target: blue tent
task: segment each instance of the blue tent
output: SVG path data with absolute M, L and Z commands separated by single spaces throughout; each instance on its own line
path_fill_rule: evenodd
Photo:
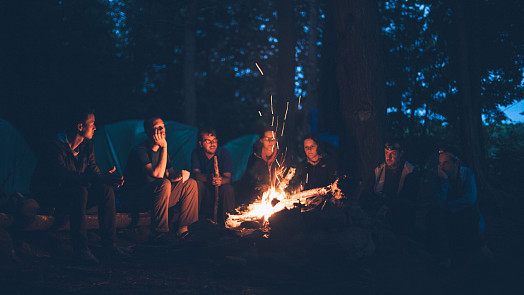
M 105 171 L 115 166 L 119 173 L 123 173 L 129 153 L 133 146 L 140 143 L 146 139 L 146 135 L 143 126 L 143 121 L 139 120 L 130 120 L 107 125 L 96 131 L 93 141 L 95 145 L 95 150 L 97 162 L 101 170 Z M 197 147 L 197 128 L 171 121 L 165 122 L 166 130 L 166 136 L 168 143 L 168 152 L 175 170 L 190 170 L 190 161 L 192 151 Z M 249 135 L 231 141 L 223 146 L 231 152 L 234 168 L 233 181 L 240 179 L 246 168 L 248 158 L 252 152 L 252 145 L 258 139 L 258 135 Z
M 29 191 L 30 179 L 36 164 L 36 158 L 25 140 L 17 130 L 8 122 L 0 118 L 0 131 L 2 135 L 2 139 L 0 143 L 0 191 L 10 194 L 16 191 L 23 193 L 28 193 Z

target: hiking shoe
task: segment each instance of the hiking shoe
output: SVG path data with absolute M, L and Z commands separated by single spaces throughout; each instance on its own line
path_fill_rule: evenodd
M 183 233 L 179 234 L 177 234 L 177 240 L 182 241 L 184 241 L 189 240 L 190 236 L 190 232 L 188 231 L 184 231 Z
M 89 249 L 84 249 L 75 253 L 73 257 L 76 262 L 80 264 L 89 265 L 97 265 L 100 263 L 99 259 L 94 256 Z

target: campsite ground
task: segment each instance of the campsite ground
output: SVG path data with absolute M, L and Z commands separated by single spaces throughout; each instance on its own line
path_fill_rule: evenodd
M 174 241 L 169 247 L 151 246 L 146 244 L 147 229 L 140 228 L 121 230 L 119 234 L 119 245 L 133 253 L 130 259 L 108 261 L 97 267 L 78 266 L 70 263 L 71 252 L 67 232 L 12 232 L 17 259 L 0 265 L 0 278 L 1 294 L 234 294 L 493 294 L 520 294 L 524 257 L 522 249 L 524 245 L 522 200 L 512 199 L 505 202 L 504 215 L 493 212 L 486 212 L 487 228 L 487 242 L 494 254 L 494 263 L 478 263 L 465 258 L 458 261 L 447 270 L 436 268 L 421 243 L 404 237 L 394 236 L 375 242 L 376 248 L 372 255 L 356 259 L 348 259 L 341 248 L 329 244 L 286 241 L 264 237 L 255 233 L 242 238 L 232 232 L 219 229 L 203 221 L 195 229 L 192 239 L 188 241 Z M 97 235 L 91 231 L 90 237 L 95 255 L 99 253 Z

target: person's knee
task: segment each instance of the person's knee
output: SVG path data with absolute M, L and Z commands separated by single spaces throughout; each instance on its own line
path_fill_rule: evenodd
M 171 181 L 168 179 L 162 178 L 164 179 L 159 179 L 155 180 L 153 184 L 155 188 L 155 191 L 170 192 L 171 190 Z
M 188 179 L 187 179 L 185 183 L 185 187 L 190 191 L 198 191 L 198 185 L 196 180 L 190 178 Z

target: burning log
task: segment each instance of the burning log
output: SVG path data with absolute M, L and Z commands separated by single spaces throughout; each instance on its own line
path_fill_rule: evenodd
M 279 211 L 286 209 L 290 209 L 298 207 L 311 207 L 315 208 L 321 204 L 323 208 L 328 201 L 338 206 L 339 201 L 345 197 L 342 192 L 338 187 L 338 179 L 333 183 L 325 187 L 308 190 L 288 196 L 283 191 L 273 188 L 263 194 L 262 199 L 251 204 L 242 210 L 237 209 L 238 214 L 230 214 L 226 222 L 226 227 L 231 228 L 235 228 L 240 227 L 245 221 L 252 221 L 261 222 L 265 228 L 268 224 L 268 220 L 270 216 Z

